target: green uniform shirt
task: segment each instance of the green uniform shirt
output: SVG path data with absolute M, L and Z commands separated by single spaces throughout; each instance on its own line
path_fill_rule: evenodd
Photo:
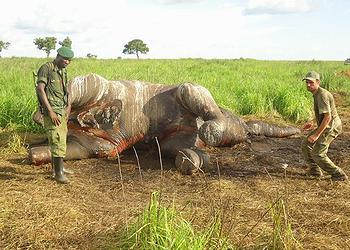
M 341 125 L 341 122 L 336 109 L 334 100 L 333 96 L 330 92 L 323 88 L 319 87 L 316 93 L 313 97 L 314 97 L 314 109 L 317 123 L 318 127 L 321 123 L 323 119 L 324 115 L 324 113 L 330 113 L 332 119 L 330 123 L 328 124 L 327 128 L 329 128 L 333 129 Z
M 60 70 L 53 62 L 48 62 L 41 66 L 37 74 L 37 84 L 41 82 L 45 83 L 45 91 L 49 102 L 54 112 L 60 115 L 64 114 L 67 103 L 68 98 L 67 91 L 67 76 L 65 68 Z M 48 111 L 44 106 L 44 114 L 48 114 Z

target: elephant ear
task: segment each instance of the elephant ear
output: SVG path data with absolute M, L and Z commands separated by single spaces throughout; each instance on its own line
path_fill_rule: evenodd
M 104 129 L 109 129 L 113 128 L 116 124 L 120 116 L 122 109 L 122 103 L 119 99 L 107 102 L 98 104 L 90 108 L 89 110 L 81 112 L 77 117 L 79 124 L 83 127 L 88 127 Z

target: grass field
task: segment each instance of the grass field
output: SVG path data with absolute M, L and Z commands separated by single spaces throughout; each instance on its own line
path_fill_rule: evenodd
M 259 61 L 251 59 L 227 60 L 184 59 L 174 60 L 109 60 L 75 59 L 69 67 L 69 78 L 90 73 L 96 73 L 108 79 L 140 80 L 148 82 L 170 84 L 185 82 L 193 82 L 201 84 L 209 89 L 218 103 L 222 106 L 242 115 L 252 115 L 260 117 L 278 116 L 287 121 L 297 123 L 305 120 L 310 117 L 312 99 L 301 80 L 307 71 L 314 70 L 321 72 L 324 84 L 328 84 L 331 90 L 344 91 L 350 92 L 350 84 L 348 78 L 341 76 L 349 67 L 341 62 L 309 61 Z M 36 98 L 34 90 L 33 73 L 48 59 L 14 58 L 0 58 L 0 126 L 4 128 L 8 127 L 33 132 L 39 129 L 31 120 L 31 115 L 36 106 Z
M 51 177 L 51 165 L 35 166 L 29 164 L 27 152 L 22 136 L 34 132 L 42 132 L 31 120 L 31 115 L 37 106 L 32 73 L 47 59 L 13 58 L 0 58 L 0 190 L 0 249 L 194 249 L 350 249 L 350 190 L 348 182 L 336 183 L 327 178 L 319 180 L 306 177 L 307 165 L 302 161 L 299 149 L 302 137 L 284 138 L 252 138 L 252 142 L 223 148 L 205 148 L 211 159 L 208 172 L 184 176 L 175 170 L 173 159 L 164 159 L 161 166 L 157 148 L 138 151 L 140 161 L 136 161 L 134 151 L 130 150 L 122 153 L 120 158 L 90 159 L 66 162 L 67 166 L 75 171 L 69 185 L 58 185 Z M 250 59 L 230 60 L 181 59 L 177 60 L 109 60 L 75 59 L 69 67 L 69 78 L 93 72 L 109 79 L 126 79 L 168 84 L 184 82 L 196 82 L 208 88 L 220 105 L 244 116 L 250 116 L 293 123 L 300 128 L 302 122 L 311 117 L 312 109 L 312 99 L 301 80 L 307 71 L 314 70 L 322 72 L 323 82 L 334 94 L 345 132 L 330 147 L 330 157 L 350 176 L 350 125 L 349 99 L 350 87 L 350 67 L 340 62 L 296 61 L 259 61 Z M 160 197 L 154 194 L 159 191 Z

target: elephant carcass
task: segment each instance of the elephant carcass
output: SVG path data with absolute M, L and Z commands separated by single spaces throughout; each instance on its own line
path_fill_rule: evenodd
M 90 74 L 85 76 L 77 77 L 71 80 L 68 85 L 71 95 L 72 112 L 69 117 L 68 126 L 67 153 L 65 160 L 82 159 L 86 158 L 113 157 L 139 142 L 149 142 L 157 138 L 163 154 L 176 158 L 175 164 L 183 173 L 191 173 L 193 169 L 199 168 L 208 161 L 208 157 L 200 148 L 205 145 L 216 146 L 229 146 L 245 141 L 253 134 L 277 137 L 284 137 L 299 133 L 298 129 L 291 127 L 278 127 L 259 122 L 245 122 L 231 112 L 220 108 L 216 103 L 208 90 L 198 84 L 186 83 L 170 86 L 159 84 L 153 84 L 136 81 L 109 81 L 96 74 Z M 32 163 L 37 165 L 51 161 L 49 146 L 38 146 L 30 148 L 29 157 Z M 38 122 L 40 115 L 33 115 Z

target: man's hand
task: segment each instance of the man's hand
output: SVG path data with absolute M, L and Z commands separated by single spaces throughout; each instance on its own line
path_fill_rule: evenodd
M 59 118 L 55 112 L 51 111 L 50 113 L 49 111 L 49 115 L 51 119 L 51 120 L 53 123 L 54 124 L 57 126 L 61 125 L 59 124 L 61 123 Z
M 324 115 L 321 123 L 313 133 L 308 137 L 308 141 L 311 143 L 315 143 L 318 139 L 323 133 L 325 130 L 327 126 L 330 122 L 332 118 L 331 117 L 330 113 L 323 113 L 323 115 Z
M 316 140 L 320 137 L 314 134 L 310 135 L 308 138 L 308 142 L 313 143 L 316 141 L 318 141 Z

